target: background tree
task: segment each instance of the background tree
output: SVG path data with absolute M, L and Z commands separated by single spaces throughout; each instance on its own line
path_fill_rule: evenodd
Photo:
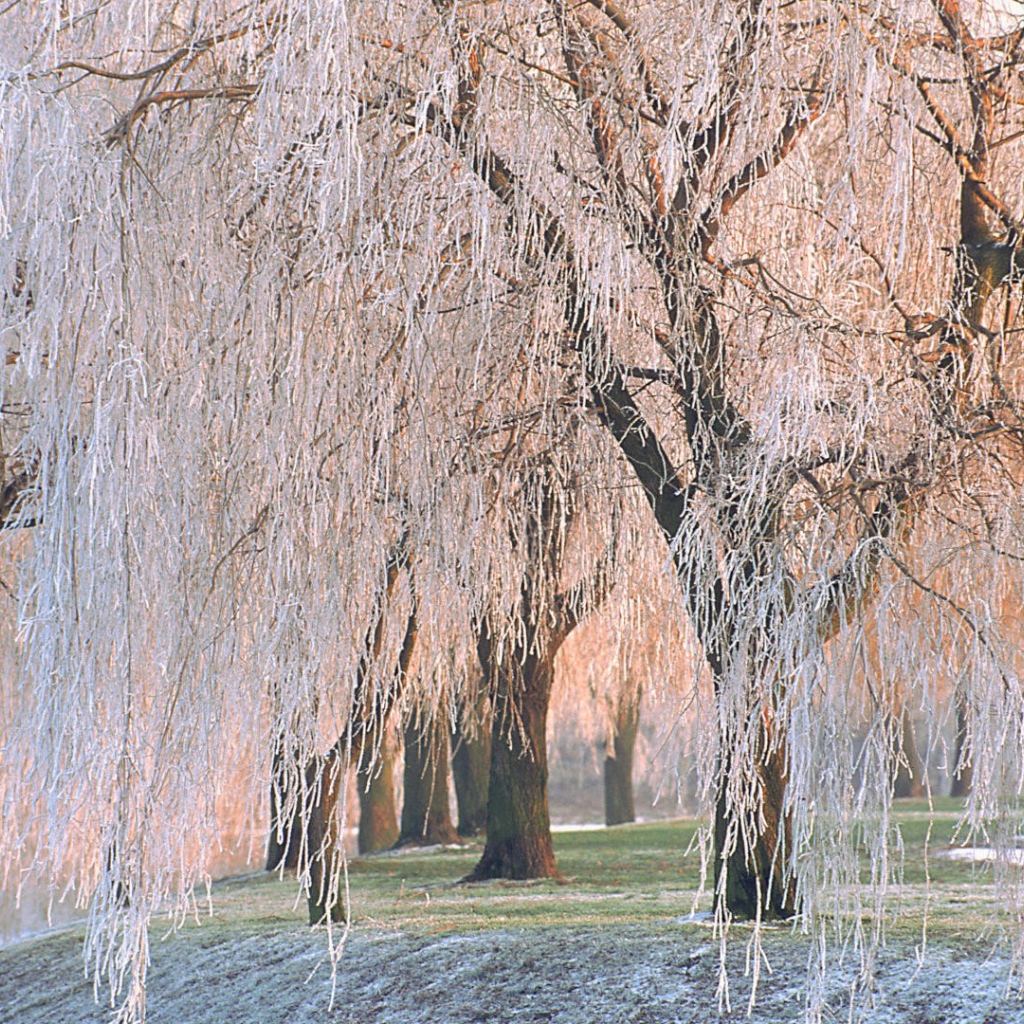
M 636 821 L 633 791 L 634 783 L 634 757 L 641 716 L 642 687 L 626 684 L 621 690 L 616 701 L 611 739 L 605 754 L 604 765 L 605 824 L 610 826 Z
M 418 720 L 415 711 L 408 718 L 404 732 L 404 778 L 401 829 L 396 841 L 398 845 L 416 844 L 430 845 L 455 843 L 458 838 L 451 815 L 449 794 L 450 772 L 450 752 L 449 723 L 442 703 L 437 711 L 423 713 L 427 716 Z
M 458 811 L 457 835 L 464 838 L 474 837 L 482 833 L 486 824 L 489 767 L 490 762 L 491 723 L 490 708 L 485 689 L 480 686 L 474 692 L 471 688 L 458 709 L 452 737 L 452 771 Z
M 357 770 L 356 781 L 360 812 L 357 841 L 357 850 L 362 855 L 392 848 L 399 839 L 399 829 L 395 785 L 395 737 L 386 728 L 378 750 L 366 749 Z
M 580 513 L 578 484 L 561 469 L 555 452 L 542 452 L 523 468 L 518 493 L 508 496 L 512 507 L 510 543 L 522 559 L 520 590 L 511 609 L 484 612 L 478 623 L 477 650 L 492 708 L 492 727 L 485 845 L 480 860 L 466 880 L 555 877 L 558 873 L 552 844 L 548 803 L 547 724 L 557 654 L 584 614 L 604 600 L 611 582 L 611 551 L 606 552 L 590 576 L 567 588 L 563 585 L 569 561 L 567 553 L 573 523 Z

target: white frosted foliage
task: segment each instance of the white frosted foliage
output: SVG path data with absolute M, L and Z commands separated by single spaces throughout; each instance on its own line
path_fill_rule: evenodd
M 407 692 L 446 713 L 476 681 L 474 624 L 489 618 L 499 647 L 569 607 L 590 625 L 564 651 L 561 682 L 610 704 L 626 680 L 676 709 L 709 811 L 722 793 L 741 841 L 761 829 L 760 759 L 782 752 L 792 843 L 782 855 L 803 925 L 862 943 L 855 844 L 866 843 L 876 866 L 867 902 L 879 918 L 899 864 L 888 819 L 901 713 L 925 723 L 929 763 L 973 768 L 967 827 L 993 821 L 1024 786 L 1019 608 L 1023 592 L 1021 230 L 1024 147 L 1021 21 L 989 3 L 892 3 L 861 9 L 741 0 L 419 2 L 49 3 L 21 0 L 0 10 L 0 455 L 24 493 L 5 513 L 0 630 L 0 864 L 8 886 L 31 874 L 90 903 L 89 962 L 126 1019 L 144 1013 L 147 925 L 153 913 L 187 914 L 228 816 L 244 820 L 260 846 L 275 742 L 303 765 L 335 743 L 357 699 L 383 702 L 412 607 L 420 634 Z M 541 475 L 554 495 L 558 579 L 539 574 L 529 550 Z M 380 619 L 383 639 L 365 691 L 356 694 L 369 634 Z M 402 551 L 402 585 L 387 598 L 387 565 Z M 678 530 L 651 514 L 659 500 L 679 512 Z M 970 273 L 991 257 L 991 295 Z

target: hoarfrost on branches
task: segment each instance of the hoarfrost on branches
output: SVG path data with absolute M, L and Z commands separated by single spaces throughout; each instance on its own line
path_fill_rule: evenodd
M 525 557 L 515 535 L 525 483 L 539 460 L 577 497 L 565 539 L 569 579 L 587 579 L 616 535 L 615 598 L 604 610 L 606 628 L 675 650 L 707 751 L 702 791 L 714 811 L 718 913 L 799 914 L 821 931 L 838 909 L 860 929 L 852 821 L 874 852 L 876 914 L 891 874 L 888 817 L 899 706 L 928 713 L 934 756 L 974 774 L 968 821 L 976 828 L 1021 787 L 1021 570 L 1021 22 L 984 3 L 850 5 L 698 2 L 298 3 L 86 6 L 20 2 L 0 11 L 0 262 L 3 466 L 14 487 L 5 514 L 13 593 L 3 682 L 2 849 L 7 878 L 30 869 L 65 881 L 92 906 L 89 949 L 128 1017 L 144 1009 L 145 926 L 152 912 L 187 913 L 229 801 L 261 815 L 275 742 L 308 764 L 338 737 L 351 711 L 368 630 L 380 615 L 383 566 L 402 537 L 421 638 L 409 685 L 439 704 L 471 676 L 472 623 L 488 616 L 514 632 Z M 389 615 L 372 686 L 389 687 L 403 625 Z M 542 620 L 564 580 L 540 580 L 530 615 Z M 683 634 L 656 621 L 680 601 L 687 608 Z M 649 599 L 672 561 L 674 601 Z M 672 688 L 660 670 L 643 687 Z

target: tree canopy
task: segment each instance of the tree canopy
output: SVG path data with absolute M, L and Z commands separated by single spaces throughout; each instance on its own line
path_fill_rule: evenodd
M 158 905 L 182 913 L 203 870 L 221 806 L 260 801 L 281 734 L 303 764 L 333 743 L 358 696 L 379 701 L 393 683 L 410 601 L 417 609 L 419 667 L 409 681 L 438 707 L 476 676 L 474 622 L 510 650 L 569 606 L 581 618 L 607 588 L 592 579 L 608 571 L 618 591 L 606 629 L 652 642 L 669 634 L 687 663 L 678 680 L 644 681 L 696 697 L 710 756 L 703 785 L 715 820 L 720 920 L 745 909 L 820 922 L 839 908 L 857 914 L 851 822 L 879 856 L 876 892 L 885 895 L 895 690 L 930 713 L 932 759 L 941 759 L 956 707 L 960 765 L 975 776 L 968 816 L 975 825 L 1018 795 L 1024 766 L 1021 638 L 1024 15 L 1018 3 L 805 0 L 13 3 L 0 7 L 0 336 L 5 350 L 2 425 L 5 625 L 0 854 L 9 873 L 34 867 L 92 897 L 91 949 L 129 1013 L 143 1006 L 146 921 Z M 558 574 L 540 571 L 524 525 L 541 471 L 560 497 L 550 530 L 563 552 Z M 684 609 L 689 658 L 656 616 Z M 403 590 L 390 613 L 389 558 L 407 552 Z M 380 621 L 379 668 L 365 666 L 366 636 Z

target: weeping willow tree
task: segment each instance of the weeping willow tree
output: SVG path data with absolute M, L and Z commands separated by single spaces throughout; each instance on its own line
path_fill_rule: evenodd
M 515 16 L 438 3 L 436 36 L 450 74 L 434 92 L 405 82 L 427 51 L 381 26 L 379 71 L 394 123 L 452 166 L 500 217 L 517 283 L 549 301 L 547 334 L 579 377 L 580 403 L 591 405 L 634 472 L 670 550 L 714 686 L 718 744 L 715 778 L 715 873 L 719 912 L 757 918 L 791 916 L 797 907 L 797 853 L 812 838 L 806 798 L 790 793 L 791 777 L 808 769 L 790 746 L 795 718 L 803 725 L 833 644 L 874 600 L 889 565 L 952 614 L 977 640 L 976 672 L 997 675 L 1015 693 L 1013 658 L 999 644 L 984 602 L 977 610 L 933 588 L 907 558 L 943 536 L 950 519 L 1009 581 L 1017 551 L 1002 501 L 1014 503 L 1019 423 L 1005 358 L 1014 316 L 991 316 L 993 292 L 1012 298 L 1023 265 L 1013 204 L 1019 189 L 1012 160 L 999 165 L 992 151 L 1018 143 L 1016 104 L 1008 102 L 1020 56 L 1020 31 L 998 32 L 993 11 L 975 11 L 975 26 L 953 2 L 889 14 L 744 4 L 715 24 L 702 8 L 636 11 L 598 0 L 573 7 L 556 3 Z M 915 186 L 934 177 L 946 183 L 927 222 L 906 211 L 893 231 L 892 211 L 919 198 Z M 938 256 L 930 231 L 945 220 L 951 273 L 920 272 L 920 261 Z M 637 377 L 664 386 L 674 407 L 665 411 L 633 394 Z M 778 238 L 786 240 L 772 258 L 759 251 Z
M 856 912 L 856 860 L 839 839 L 858 815 L 882 865 L 893 766 L 892 693 L 881 692 L 870 665 L 899 676 L 941 724 L 939 676 L 958 710 L 958 767 L 973 770 L 972 822 L 1017 788 L 1022 756 L 1018 610 L 1021 596 L 1021 317 L 1022 26 L 1006 8 L 982 3 L 654 2 L 332 3 L 61 4 L 23 1 L 0 10 L 0 270 L 4 454 L 31 470 L 14 505 L 37 524 L 18 544 L 18 666 L 5 679 L 1 780 L 4 866 L 66 881 L 91 902 L 88 948 L 130 1017 L 143 1011 L 148 918 L 189 910 L 235 765 L 251 764 L 253 814 L 265 804 L 275 751 L 311 765 L 345 732 L 360 679 L 385 693 L 402 640 L 402 619 L 381 639 L 381 668 L 367 676 L 363 655 L 390 546 L 403 530 L 414 562 L 422 699 L 456 693 L 473 655 L 470 627 L 520 605 L 525 544 L 513 550 L 499 468 L 549 448 L 567 412 L 590 424 L 572 443 L 594 453 L 593 493 L 627 470 L 642 504 L 651 551 L 671 559 L 711 694 L 702 705 L 718 919 Z M 856 703 L 877 728 L 855 753 L 848 725 Z M 877 659 L 863 658 L 863 614 L 877 617 Z M 608 533 L 595 528 L 581 565 L 598 559 Z M 525 621 L 545 622 L 544 599 Z
M 484 849 L 467 882 L 496 878 L 528 879 L 558 876 L 551 833 L 548 800 L 547 730 L 556 659 L 563 645 L 587 614 L 600 607 L 611 588 L 615 567 L 615 536 L 586 576 L 570 583 L 572 529 L 586 507 L 579 490 L 579 472 L 565 471 L 565 459 L 550 449 L 540 452 L 515 474 L 519 482 L 515 492 L 508 495 L 510 563 L 522 566 L 512 604 L 484 606 L 476 626 L 478 657 L 492 706 L 491 745 Z M 569 427 L 566 432 L 571 440 L 576 431 Z

